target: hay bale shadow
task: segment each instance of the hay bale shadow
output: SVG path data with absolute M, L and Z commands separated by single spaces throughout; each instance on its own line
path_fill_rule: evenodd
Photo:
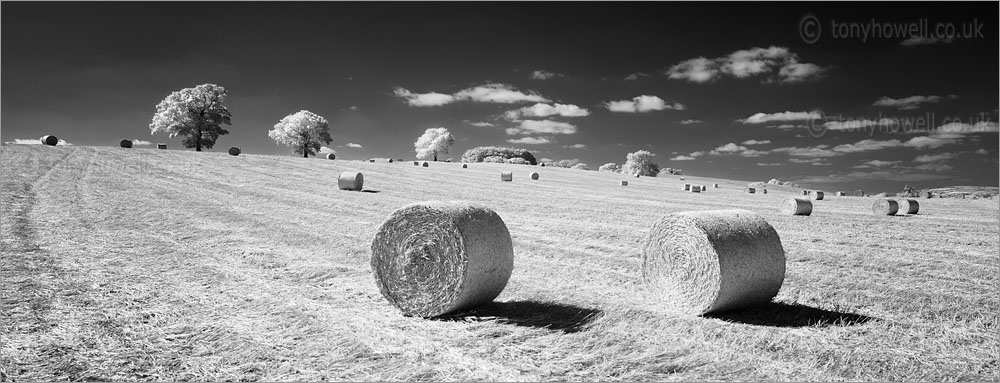
M 380 191 L 379 190 L 365 189 L 360 192 L 367 193 L 380 193 Z
M 771 302 L 767 304 L 734 311 L 709 314 L 704 317 L 718 319 L 729 322 L 774 327 L 809 327 L 850 326 L 862 324 L 879 319 L 865 315 L 833 311 L 797 304 L 791 304 Z
M 494 320 L 499 323 L 536 328 L 543 328 L 570 333 L 582 331 L 586 325 L 602 316 L 602 311 L 570 305 L 544 302 L 528 301 L 510 301 L 506 302 L 493 302 L 468 310 L 438 317 L 433 319 L 447 321 L 459 321 L 474 322 Z

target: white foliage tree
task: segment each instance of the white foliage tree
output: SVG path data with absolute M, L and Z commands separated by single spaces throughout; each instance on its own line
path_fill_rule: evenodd
M 220 135 L 230 133 L 221 127 L 222 124 L 231 124 L 231 114 L 223 104 L 227 96 L 227 92 L 224 87 L 214 84 L 203 84 L 192 88 L 187 88 L 171 93 L 156 106 L 156 111 L 149 126 L 152 135 L 160 133 L 167 133 L 172 138 L 179 135 L 186 136 L 182 144 L 188 148 L 195 148 L 198 152 L 203 148 L 211 149 Z
M 447 154 L 449 149 L 455 142 L 454 136 L 444 127 L 426 129 L 424 134 L 420 136 L 414 144 L 417 159 L 428 159 L 433 158 L 433 161 L 437 161 L 438 154 Z
M 306 110 L 302 110 L 284 117 L 268 132 L 268 136 L 276 141 L 276 143 L 291 146 L 295 154 L 300 154 L 305 158 L 318 152 L 324 144 L 329 145 L 332 141 L 329 130 L 328 121 L 323 117 Z
M 621 166 L 615 163 L 607 163 L 605 164 L 600 166 L 598 170 L 601 172 L 611 172 L 615 173 L 620 172 L 621 168 Z
M 653 162 L 653 158 L 655 154 L 644 150 L 640 150 L 626 155 L 627 162 L 622 166 L 621 173 L 629 175 L 636 175 L 654 177 L 658 175 L 659 171 L 659 165 Z

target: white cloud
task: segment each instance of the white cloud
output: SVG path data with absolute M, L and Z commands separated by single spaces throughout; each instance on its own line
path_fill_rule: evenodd
M 568 123 L 549 120 L 523 120 L 518 127 L 505 129 L 508 135 L 522 134 L 526 135 L 535 134 L 572 134 L 576 133 L 576 127 L 573 125 Z
M 889 140 L 883 141 L 870 139 L 866 139 L 852 144 L 843 144 L 835 146 L 830 150 L 840 153 L 854 153 L 872 151 L 902 146 L 902 143 L 898 140 Z
M 537 80 L 546 80 L 557 77 L 565 77 L 562 74 L 543 70 L 536 70 L 531 74 L 530 78 Z
M 398 97 L 405 99 L 410 106 L 422 107 L 439 106 L 451 103 L 456 101 L 455 97 L 451 95 L 433 92 L 425 93 L 421 94 L 415 93 L 400 87 L 394 88 L 394 94 Z
M 673 79 L 680 79 L 698 83 L 708 82 L 725 75 L 740 79 L 764 76 L 766 82 L 797 83 L 820 78 L 826 69 L 811 63 L 801 63 L 797 54 L 790 51 L 786 47 L 773 46 L 766 48 L 756 47 L 744 50 L 738 50 L 727 55 L 711 59 L 699 57 L 683 61 L 669 68 L 664 74 Z
M 5 144 L 30 145 L 42 145 L 40 138 L 38 139 L 15 139 L 12 141 L 5 142 Z M 72 146 L 72 144 L 62 139 L 58 139 L 57 146 Z
M 649 75 L 645 73 L 637 72 L 639 73 L 635 73 L 631 74 L 624 78 L 625 81 L 635 81 L 642 77 L 648 77 Z
M 143 140 L 139 139 L 133 139 L 132 142 L 134 146 L 149 146 L 153 145 L 153 142 Z
M 362 148 L 362 145 L 354 143 L 348 143 L 344 146 L 348 147 L 353 148 Z
M 517 139 L 509 139 L 506 141 L 510 143 L 523 144 L 529 144 L 533 145 L 538 144 L 546 144 L 552 142 L 548 138 L 542 137 L 524 137 Z
M 574 144 L 572 145 L 564 145 L 563 148 L 576 149 L 583 149 L 587 147 L 585 144 Z
M 896 125 L 897 121 L 892 119 L 884 118 L 878 121 L 868 120 L 867 119 L 859 120 L 831 121 L 824 123 L 823 126 L 829 130 L 857 131 L 874 126 L 889 126 Z
M 893 161 L 875 160 L 871 160 L 863 163 L 863 165 L 868 165 L 865 167 L 885 167 L 889 166 L 896 165 L 903 161 Z M 859 165 L 855 167 L 860 167 Z
M 497 83 L 491 83 L 483 85 L 465 89 L 455 93 L 454 96 L 457 99 L 470 100 L 475 102 L 492 103 L 502 103 L 507 104 L 521 102 L 550 102 L 546 98 L 534 93 L 524 93 L 509 85 Z
M 841 154 L 828 149 L 829 145 L 819 145 L 814 147 L 785 147 L 772 149 L 771 152 L 782 152 L 786 153 L 790 156 L 797 157 L 831 157 L 838 156 Z
M 681 155 L 668 159 L 674 161 L 679 161 L 694 160 L 697 158 L 690 156 L 685 155 Z
M 495 126 L 495 125 L 489 122 L 472 122 L 467 124 L 478 127 L 491 127 Z
M 665 73 L 670 79 L 682 79 L 698 83 L 702 83 L 710 81 L 717 77 L 719 72 L 715 62 L 704 57 L 699 57 L 683 61 L 669 68 Z
M 630 113 L 644 112 L 666 110 L 683 110 L 687 108 L 684 105 L 679 103 L 668 104 L 662 99 L 656 96 L 641 95 L 632 99 L 631 101 L 627 100 L 606 102 L 605 105 L 609 111 L 615 112 Z
M 941 153 L 939 154 L 935 154 L 921 155 L 914 158 L 914 162 L 926 163 L 937 162 L 951 159 L 955 158 L 955 155 L 951 153 Z
M 334 153 L 335 155 L 336 151 L 333 149 L 325 146 L 321 146 L 319 152 L 320 153 L 325 153 L 323 154 L 330 153 Z
M 937 172 L 943 172 L 948 171 L 953 169 L 953 166 L 948 165 L 944 164 L 925 164 L 917 166 L 913 169 L 930 171 Z
M 741 143 L 743 145 L 760 145 L 769 144 L 772 142 L 769 140 L 762 140 L 750 139 L 752 140 L 748 140 Z
M 552 105 L 541 103 L 537 103 L 531 106 L 505 112 L 505 116 L 508 120 L 515 121 L 523 117 L 547 117 L 555 115 L 566 117 L 581 117 L 590 115 L 589 110 L 570 104 L 562 104 L 556 103 Z
M 952 38 L 943 38 L 930 37 L 916 36 L 904 40 L 900 42 L 900 45 L 905 46 L 930 45 L 941 43 L 947 44 L 952 42 L 955 40 Z
M 714 155 L 727 155 L 732 154 L 739 155 L 745 157 L 758 157 L 762 155 L 767 154 L 766 152 L 750 149 L 744 146 L 733 144 L 735 143 L 728 143 L 718 147 L 709 152 L 709 154 Z
M 784 111 L 786 112 L 770 113 L 757 113 L 745 119 L 737 120 L 739 122 L 746 124 L 758 124 L 776 121 L 794 121 L 820 119 L 822 118 L 822 113 L 814 111 L 810 112 L 798 112 Z M 782 129 L 782 126 L 777 127 Z
M 821 158 L 810 158 L 806 159 L 794 158 L 790 158 L 788 161 L 792 163 L 807 164 L 819 163 L 823 163 L 824 160 Z
M 981 121 L 974 124 L 970 124 L 958 122 L 953 122 L 937 127 L 936 132 L 943 133 L 952 133 L 956 134 L 971 133 L 995 133 L 1000 132 L 1000 126 L 997 122 L 991 121 Z
M 982 149 L 982 148 L 975 151 L 973 152 L 976 154 L 985 155 L 989 153 L 986 149 Z
M 934 95 L 927 96 L 919 95 L 896 99 L 888 97 L 881 97 L 873 103 L 873 106 L 880 107 L 887 107 L 896 108 L 900 110 L 914 110 L 919 108 L 922 104 L 939 102 L 944 98 Z
M 945 134 L 934 134 L 926 136 L 921 136 L 912 138 L 904 143 L 904 146 L 922 149 L 934 149 L 946 145 L 956 143 L 961 139 L 962 135 L 951 133 Z
M 704 121 L 692 119 L 686 119 L 688 120 L 683 120 L 678 122 L 683 125 L 696 124 L 702 123 Z
M 781 163 L 756 163 L 757 166 L 779 166 L 784 165 Z

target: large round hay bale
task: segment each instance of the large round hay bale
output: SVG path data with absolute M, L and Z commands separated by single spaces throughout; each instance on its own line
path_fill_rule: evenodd
M 620 183 L 621 186 L 628 186 L 628 181 L 624 180 L 621 180 Z
M 232 147 L 228 149 L 228 154 L 232 156 L 239 156 L 241 153 L 241 149 L 237 147 Z
M 785 254 L 778 233 L 760 216 L 747 210 L 720 210 L 675 213 L 662 217 L 650 228 L 643 251 L 642 279 L 662 304 L 679 312 L 694 315 L 730 310 L 769 302 L 778 292 L 783 282 L 785 273 Z
M 824 198 L 824 192 L 815 190 L 810 192 L 810 199 L 815 200 L 823 200 Z
M 863 190 L 857 190 L 853 192 L 853 195 L 856 197 L 864 197 L 866 196 Z
M 468 165 L 466 164 L 462 164 L 462 168 L 465 169 L 463 168 L 468 168 Z
M 424 167 L 429 167 L 429 163 L 426 161 L 425 161 L 421 163 L 421 166 Z
M 358 172 L 352 172 L 347 171 L 340 173 L 338 179 L 338 186 L 340 190 L 346 190 L 361 191 L 363 187 L 364 182 L 364 178 L 362 173 Z
M 756 193 L 756 189 L 752 187 L 747 187 L 746 191 L 750 194 L 754 194 Z
M 538 180 L 540 176 L 539 173 L 535 172 L 531 172 L 530 175 L 530 179 L 534 180 Z
M 505 181 L 510 182 L 512 181 L 512 172 L 501 172 L 500 177 L 501 181 Z
M 59 141 L 57 137 L 52 135 L 45 135 L 40 138 L 41 143 L 44 145 L 52 146 L 56 146 L 57 145 Z
M 132 148 L 133 146 L 133 142 L 130 140 L 126 139 L 122 139 L 121 141 L 120 139 L 120 147 L 123 148 Z
M 811 215 L 812 209 L 812 203 L 810 200 L 803 198 L 790 198 L 781 205 L 780 213 L 791 215 Z
M 897 213 L 899 206 L 897 201 L 889 199 L 878 199 L 873 202 L 872 206 L 872 210 L 875 215 L 893 215 Z
M 903 199 L 900 203 L 899 210 L 908 214 L 917 214 L 919 210 L 919 204 L 917 200 L 913 199 Z
M 158 143 L 157 145 L 157 149 L 167 149 L 167 144 L 163 143 Z
M 701 189 L 699 185 L 691 185 L 690 188 L 690 192 L 693 193 L 700 193 L 701 191 Z
M 336 159 L 336 155 L 333 153 L 329 153 L 326 155 L 326 159 L 330 160 L 334 160 Z
M 683 191 L 688 191 L 690 190 L 692 185 L 690 183 L 686 183 L 685 182 Z
M 488 303 L 501 293 L 510 278 L 513 267 L 513 250 L 511 237 L 503 220 L 492 209 L 463 201 L 429 201 L 407 205 L 390 214 L 377 231 L 371 243 L 371 266 L 381 293 L 389 302 L 408 316 L 433 317 Z

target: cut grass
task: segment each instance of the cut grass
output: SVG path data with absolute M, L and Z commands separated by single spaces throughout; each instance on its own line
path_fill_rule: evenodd
M 522 169 L 523 165 L 479 164 L 457 173 L 461 164 L 436 163 L 430 169 L 393 164 L 245 155 L 235 162 L 225 153 L 28 145 L 0 148 L 2 246 L 0 262 L 0 370 L 8 380 L 951 380 L 998 380 L 998 362 L 998 207 L 993 201 L 937 199 L 922 201 L 920 215 L 875 218 L 870 212 L 870 198 L 838 198 L 818 202 L 811 217 L 783 216 L 777 207 L 795 191 L 772 190 L 768 195 L 745 195 L 740 182 L 687 176 L 689 183 L 720 183 L 719 198 L 698 198 L 682 191 L 677 179 L 644 177 L 621 189 L 614 174 L 544 167 L 545 183 L 496 183 L 496 172 Z M 434 320 L 404 317 L 380 296 L 368 265 L 370 239 L 381 222 L 394 209 L 409 203 L 430 200 L 473 200 L 493 208 L 505 220 L 514 241 L 515 265 L 510 282 L 496 302 L 472 311 Z M 786 280 L 774 304 L 704 318 L 674 317 L 653 306 L 639 279 L 641 242 L 651 222 L 668 212 L 746 208 L 763 215 L 781 236 L 788 260 Z M 337 175 L 343 171 L 363 171 L 370 194 L 337 191 Z

